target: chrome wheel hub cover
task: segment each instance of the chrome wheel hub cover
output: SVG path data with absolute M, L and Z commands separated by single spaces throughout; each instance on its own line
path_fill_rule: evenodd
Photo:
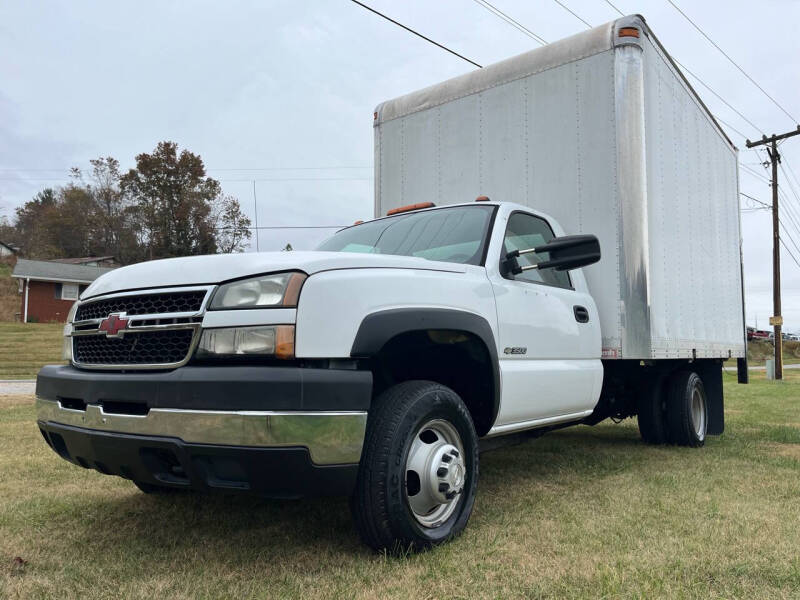
M 418 430 L 413 439 L 406 462 L 406 497 L 413 516 L 423 526 L 429 528 L 438 527 L 448 519 L 456 509 L 466 482 L 467 471 L 461 439 L 455 427 L 447 421 L 437 419 L 427 422 Z
M 691 412 L 692 423 L 694 427 L 698 439 L 702 440 L 705 438 L 706 430 L 706 423 L 705 400 L 699 388 L 692 391 Z

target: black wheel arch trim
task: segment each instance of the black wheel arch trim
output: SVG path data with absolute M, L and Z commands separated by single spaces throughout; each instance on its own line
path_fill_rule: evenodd
M 409 308 L 389 309 L 368 314 L 361 322 L 351 349 L 351 357 L 370 357 L 379 353 L 386 343 L 398 335 L 414 331 L 437 330 L 462 331 L 473 335 L 482 341 L 487 350 L 491 362 L 493 382 L 492 414 L 491 423 L 495 422 L 499 409 L 501 394 L 501 383 L 498 354 L 493 331 L 488 321 L 483 317 L 474 313 L 454 309 L 413 307 Z

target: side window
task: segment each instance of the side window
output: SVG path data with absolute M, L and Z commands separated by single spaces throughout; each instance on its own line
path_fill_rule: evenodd
M 544 219 L 520 212 L 512 214 L 509 219 L 504 239 L 504 255 L 510 251 L 529 249 L 547 243 L 555 237 L 548 223 Z M 571 283 L 567 272 L 550 269 L 539 270 L 531 269 L 515 276 L 514 280 L 542 283 L 564 288 L 571 288 Z M 523 267 L 549 259 L 548 253 L 532 253 L 523 255 L 518 258 L 519 265 Z
M 63 283 L 61 287 L 61 299 L 66 300 L 78 300 L 78 285 L 73 283 Z

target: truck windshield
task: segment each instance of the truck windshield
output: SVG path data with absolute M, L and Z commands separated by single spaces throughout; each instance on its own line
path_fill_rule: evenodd
M 495 207 L 494 206 L 461 206 L 408 213 L 365 223 L 342 230 L 318 246 L 317 250 L 343 252 L 367 253 L 412 256 L 438 261 L 477 265 L 481 264 L 486 243 L 489 223 Z

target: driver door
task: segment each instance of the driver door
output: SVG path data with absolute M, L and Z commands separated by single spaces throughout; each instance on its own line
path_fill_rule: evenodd
M 502 402 L 495 426 L 508 430 L 533 425 L 531 421 L 557 422 L 580 418 L 593 411 L 602 382 L 602 365 L 599 359 L 600 337 L 598 314 L 593 299 L 584 291 L 577 291 L 568 272 L 551 269 L 528 270 L 517 275 L 505 274 L 501 270 L 491 277 L 498 313 L 498 349 L 502 382 Z M 510 251 L 529 249 L 546 243 L 555 237 L 552 228 L 544 218 L 520 211 L 509 214 L 504 235 L 500 260 Z M 547 253 L 520 255 L 518 264 L 523 267 L 548 259 Z

